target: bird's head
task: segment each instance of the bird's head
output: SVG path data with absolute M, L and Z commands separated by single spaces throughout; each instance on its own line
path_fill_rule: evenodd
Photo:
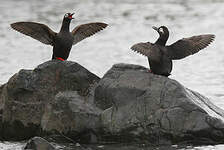
M 165 26 L 161 26 L 158 28 L 154 26 L 152 28 L 158 32 L 159 33 L 159 37 L 157 41 L 155 42 L 158 44 L 165 46 L 165 45 L 167 41 L 169 36 L 169 32 L 167 27 Z
M 67 13 L 64 15 L 64 19 L 70 21 L 75 18 L 73 18 L 74 13 Z
M 160 36 L 169 36 L 169 31 L 167 27 L 165 26 L 161 26 L 158 28 L 154 26 L 152 28 L 158 32 Z

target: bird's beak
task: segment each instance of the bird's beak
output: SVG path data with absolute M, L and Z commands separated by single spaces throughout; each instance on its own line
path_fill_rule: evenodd
M 72 17 L 74 14 L 73 12 L 69 17 L 71 19 L 75 19 Z
M 158 28 L 154 26 L 152 28 L 158 32 Z

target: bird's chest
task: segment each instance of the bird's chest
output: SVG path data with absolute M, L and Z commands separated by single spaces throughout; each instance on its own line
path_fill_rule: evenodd
M 154 47 L 153 56 L 153 57 L 157 59 L 150 59 L 149 57 L 149 62 L 151 66 L 157 66 L 154 68 L 163 68 L 165 66 L 169 65 L 171 61 L 171 60 L 168 56 L 166 52 L 166 51 L 165 47 L 161 46 L 159 46 L 157 45 L 155 49 Z
M 73 38 L 71 34 L 69 33 L 65 34 L 58 34 L 58 36 L 56 36 L 55 41 L 55 47 L 61 48 L 65 48 L 66 49 L 67 48 L 71 48 L 73 43 Z
M 155 46 L 151 49 L 153 49 L 149 58 L 150 59 L 152 59 L 150 60 L 156 63 L 163 63 L 163 59 L 167 57 L 166 50 L 164 46 L 157 45 L 153 45 Z
M 169 56 L 167 52 L 167 50 L 165 46 L 158 46 L 157 52 L 157 56 L 158 55 L 161 62 L 165 61 L 166 60 L 170 60 Z

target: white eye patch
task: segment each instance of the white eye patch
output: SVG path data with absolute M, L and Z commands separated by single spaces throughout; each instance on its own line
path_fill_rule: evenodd
M 163 28 L 159 28 L 159 32 L 161 33 L 165 33 L 164 32 Z
M 67 15 L 66 13 L 64 17 L 67 18 L 69 16 L 68 12 Z

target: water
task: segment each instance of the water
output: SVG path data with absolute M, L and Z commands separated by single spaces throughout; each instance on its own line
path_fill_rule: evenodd
M 148 63 L 146 58 L 131 51 L 130 48 L 133 44 L 140 42 L 149 41 L 153 42 L 158 38 L 158 34 L 150 27 L 154 26 L 166 25 L 170 30 L 170 37 L 168 44 L 172 43 L 183 37 L 187 37 L 198 34 L 211 33 L 216 34 L 216 40 L 212 45 L 196 54 L 180 61 L 175 61 L 173 70 L 170 78 L 176 79 L 190 89 L 197 91 L 211 99 L 219 107 L 224 108 L 224 66 L 224 54 L 223 50 L 224 44 L 222 40 L 224 37 L 224 2 L 220 0 L 159 0 L 155 1 L 151 0 L 85 0 L 81 1 L 75 0 L 12 0 L 3 1 L 0 2 L 0 54 L 0 83 L 5 83 L 11 76 L 22 68 L 31 69 L 35 68 L 37 65 L 50 59 L 52 54 L 52 47 L 43 44 L 28 37 L 13 31 L 8 24 L 18 21 L 35 21 L 47 24 L 55 31 L 59 31 L 63 15 L 67 12 L 75 12 L 75 19 L 71 24 L 71 29 L 79 24 L 95 21 L 100 21 L 108 23 L 109 27 L 105 30 L 73 46 L 72 51 L 68 60 L 76 61 L 94 73 L 101 77 L 113 64 L 122 62 L 142 65 L 147 67 Z M 203 148 L 210 150 L 214 149 L 219 150 L 220 145 Z M 5 143 L 5 149 L 9 149 Z M 193 149 L 201 149 L 197 147 Z
M 23 143 L 15 142 L 17 143 L 13 142 L 15 143 L 11 142 L 3 142 L 5 143 L 0 143 L 0 150 L 21 150 L 25 144 Z

